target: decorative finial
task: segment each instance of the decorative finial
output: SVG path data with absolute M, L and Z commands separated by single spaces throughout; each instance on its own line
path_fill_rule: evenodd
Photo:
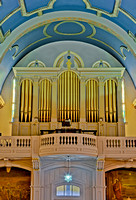
M 70 55 L 70 51 L 68 51 L 68 55 L 67 58 L 68 60 L 66 64 L 67 64 L 67 67 L 69 71 L 71 68 L 72 62 L 70 61 L 71 57 Z
M 99 67 L 103 67 L 103 62 L 101 58 L 99 65 Z

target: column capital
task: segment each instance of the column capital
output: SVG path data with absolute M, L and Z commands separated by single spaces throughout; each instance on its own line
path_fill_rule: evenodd
M 34 76 L 32 79 L 35 83 L 38 82 L 39 82 L 40 77 L 38 76 Z
M 58 79 L 58 77 L 52 77 L 51 80 L 52 82 L 56 82 Z
M 82 77 L 81 76 L 80 81 L 85 83 L 87 79 L 85 78 L 87 77 Z
M 106 80 L 104 76 L 99 76 L 98 78 L 99 82 L 104 82 Z
M 119 77 L 117 76 L 116 78 L 118 82 L 121 82 L 123 78 L 124 77 Z
M 99 158 L 98 156 L 97 163 L 97 171 L 103 171 L 104 170 L 104 166 L 105 160 L 104 158 Z
M 38 158 L 33 158 L 32 161 L 33 170 L 35 171 L 39 171 L 40 167 L 40 159 Z

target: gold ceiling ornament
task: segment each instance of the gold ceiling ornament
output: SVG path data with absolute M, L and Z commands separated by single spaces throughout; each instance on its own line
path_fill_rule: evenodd
M 77 68 L 82 68 L 84 67 L 84 63 L 81 57 L 76 53 L 72 51 L 68 50 L 68 51 L 63 52 L 57 56 L 57 57 L 54 62 L 53 67 L 63 68 L 65 64 L 66 64 L 68 68 L 68 65 L 72 66 L 70 65 L 73 63 L 69 64 L 71 63 L 69 62 L 73 62 L 74 67 Z M 67 60 L 67 64 L 66 62 Z
M 107 62 L 101 59 L 100 60 L 95 62 L 92 66 L 92 68 L 111 68 L 111 65 Z
M 7 174 L 8 173 L 10 173 L 11 169 L 11 167 L 6 167 Z
M 46 65 L 41 61 L 36 59 L 36 60 L 33 61 L 28 64 L 27 67 L 46 67 Z
M 1 95 L 0 96 L 0 109 L 4 107 L 5 103 Z

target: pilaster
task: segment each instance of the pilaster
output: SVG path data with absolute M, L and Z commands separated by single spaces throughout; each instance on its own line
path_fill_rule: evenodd
M 32 114 L 32 122 L 31 131 L 31 135 L 38 135 L 38 87 L 39 77 L 34 77 L 33 80 L 33 99 Z
M 39 158 L 33 158 L 32 161 L 33 170 L 31 176 L 31 200 L 40 200 L 40 162 Z
M 122 77 L 117 77 L 118 82 L 117 89 L 117 102 L 118 110 L 117 108 L 118 112 L 118 136 L 124 136 L 125 134 L 125 126 L 123 118 L 122 102 Z
M 104 158 L 100 158 L 98 157 L 97 161 L 96 176 L 96 200 L 105 200 L 105 187 L 106 189 L 105 184 L 105 177 L 104 166 L 104 162 L 105 162 Z

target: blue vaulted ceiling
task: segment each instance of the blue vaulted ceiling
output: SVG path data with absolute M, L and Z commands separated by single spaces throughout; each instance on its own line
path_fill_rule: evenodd
M 4 82 L 12 67 L 28 53 L 41 46 L 58 41 L 80 41 L 97 46 L 105 50 L 117 59 L 128 71 L 136 87 L 136 35 L 136 0 L 61 0 L 0 0 L 0 92 L 4 83 Z

